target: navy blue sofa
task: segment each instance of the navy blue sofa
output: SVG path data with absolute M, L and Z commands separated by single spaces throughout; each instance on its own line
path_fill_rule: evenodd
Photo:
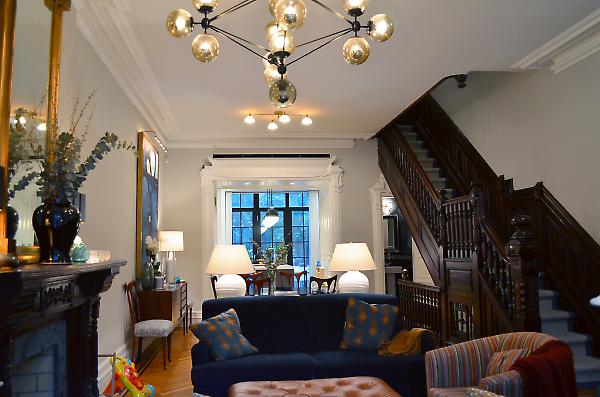
M 426 395 L 424 355 L 387 357 L 378 355 L 378 351 L 358 351 L 338 350 L 342 338 L 348 297 L 353 296 L 369 303 L 378 304 L 384 303 L 397 304 L 396 297 L 388 295 L 368 294 L 331 294 L 325 295 L 292 297 L 288 296 L 271 296 L 224 298 L 205 301 L 202 306 L 202 318 L 206 319 L 217 315 L 231 308 L 235 309 L 240 319 L 242 334 L 259 350 L 259 354 L 223 361 L 213 361 L 205 344 L 200 342 L 192 348 L 192 367 L 191 375 L 195 392 L 213 397 L 226 397 L 228 388 L 237 382 L 268 380 L 305 380 L 323 378 L 359 376 L 372 376 L 381 378 L 404 397 L 418 397 Z M 423 352 L 433 347 L 432 340 L 423 340 Z M 395 325 L 396 332 L 402 328 L 398 320 Z

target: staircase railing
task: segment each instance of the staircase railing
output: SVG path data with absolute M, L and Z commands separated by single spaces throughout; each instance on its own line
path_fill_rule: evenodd
M 460 194 L 466 194 L 473 183 L 477 183 L 480 187 L 482 198 L 482 214 L 485 220 L 485 229 L 497 236 L 500 241 L 507 241 L 511 232 L 510 219 L 522 215 L 529 216 L 534 227 L 531 231 L 533 241 L 537 242 L 537 269 L 524 268 L 527 277 L 535 277 L 534 272 L 544 272 L 544 287 L 557 290 L 561 297 L 560 304 L 562 308 L 575 313 L 574 330 L 593 336 L 593 352 L 600 356 L 600 310 L 589 305 L 589 299 L 600 294 L 600 246 L 541 182 L 532 187 L 515 190 L 512 180 L 497 175 L 441 107 L 430 95 L 426 95 L 395 121 L 400 124 L 414 125 L 432 150 L 434 156 Z M 537 310 L 533 302 L 523 310 Z
M 519 250 L 510 250 L 504 245 L 491 226 L 485 213 L 486 200 L 478 185 L 474 185 L 469 194 L 447 200 L 444 191 L 436 192 L 424 169 L 403 134 L 392 125 L 379 134 L 380 166 L 403 213 L 408 226 L 436 285 L 440 288 L 441 339 L 446 342 L 458 342 L 479 336 L 490 335 L 498 331 L 523 330 L 525 325 L 539 328 L 539 312 L 530 309 L 534 299 L 537 308 L 537 279 L 523 279 L 530 273 L 522 271 L 523 266 L 529 269 L 534 256 L 522 256 Z M 528 217 L 515 221 L 516 232 L 512 240 L 514 247 L 522 247 L 522 238 L 530 237 Z M 404 282 L 398 291 L 405 297 L 416 295 Z M 528 287 L 531 282 L 535 285 L 535 291 Z M 421 319 L 417 317 L 410 320 L 418 323 Z M 407 298 L 410 305 L 415 301 Z
M 431 331 L 435 337 L 438 345 L 441 343 L 443 337 L 442 316 L 442 295 L 440 287 L 406 281 L 402 280 L 398 280 L 397 287 L 397 296 L 399 300 L 399 315 L 403 322 L 403 327 L 409 329 L 417 327 L 427 329 Z

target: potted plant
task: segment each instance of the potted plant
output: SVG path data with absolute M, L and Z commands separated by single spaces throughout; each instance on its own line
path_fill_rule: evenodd
M 141 285 L 144 290 L 150 290 L 154 288 L 155 282 L 155 264 L 157 253 L 158 253 L 159 245 L 157 240 L 148 235 L 145 237 L 144 244 L 147 257 L 147 261 L 142 265 L 142 272 Z
M 79 128 L 82 119 L 94 94 L 92 93 L 82 107 L 76 99 L 71 115 L 69 128 L 55 136 L 48 136 L 50 141 L 46 143 L 48 156 L 41 162 L 41 171 L 38 183 L 42 198 L 42 204 L 34 212 L 32 221 L 35 232 L 40 245 L 40 261 L 50 263 L 71 263 L 70 249 L 78 232 L 80 218 L 79 211 L 72 203 L 81 186 L 85 181 L 98 162 L 114 149 L 135 150 L 134 145 L 124 141 L 120 141 L 116 134 L 107 132 L 98 141 L 88 156 L 81 162 L 81 154 L 82 146 L 86 139 L 88 126 L 91 119 L 91 113 L 84 128 Z M 54 130 L 58 131 L 57 125 Z

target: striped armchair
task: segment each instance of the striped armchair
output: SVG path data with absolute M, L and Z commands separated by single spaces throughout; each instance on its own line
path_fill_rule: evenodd
M 440 397 L 453 395 L 461 388 L 465 391 L 474 387 L 508 397 L 523 397 L 523 382 L 518 372 L 513 370 L 486 377 L 489 363 L 494 353 L 515 349 L 524 349 L 535 350 L 548 341 L 556 339 L 548 335 L 531 332 L 516 332 L 478 339 L 427 352 L 425 357 L 428 397 Z

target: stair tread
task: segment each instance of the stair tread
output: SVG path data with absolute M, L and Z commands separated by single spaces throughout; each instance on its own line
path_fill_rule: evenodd
M 539 297 L 542 298 L 553 298 L 557 296 L 558 296 L 558 294 L 557 292 L 552 290 L 540 289 L 539 292 Z
M 574 332 L 566 331 L 567 332 L 555 333 L 549 333 L 549 336 L 550 335 L 557 338 L 566 343 L 586 342 L 591 340 L 591 336 Z
M 566 320 L 572 318 L 572 313 L 570 312 L 559 310 L 553 309 L 551 310 L 541 310 L 540 313 L 540 317 L 542 321 L 547 320 L 559 320 L 564 319 Z
M 576 373 L 583 372 L 596 371 L 600 371 L 600 359 L 590 356 L 574 356 L 574 364 Z M 600 378 L 600 373 L 598 375 Z

